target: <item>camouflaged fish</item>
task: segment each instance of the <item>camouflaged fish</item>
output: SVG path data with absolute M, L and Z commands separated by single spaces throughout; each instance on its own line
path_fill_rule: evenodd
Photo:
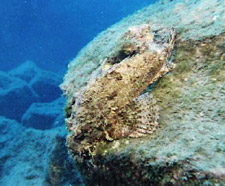
M 130 28 L 123 36 L 119 52 L 105 59 L 101 66 L 100 74 L 97 78 L 94 74 L 86 87 L 82 89 L 76 97 L 71 109 L 71 114 L 67 121 L 68 128 L 70 132 L 68 139 L 68 146 L 72 153 L 82 155 L 93 152 L 97 143 L 102 140 L 109 141 L 122 138 L 133 137 L 142 137 L 155 131 L 158 124 L 159 114 L 157 106 L 155 101 L 150 93 L 142 93 L 146 88 L 168 72 L 171 65 L 168 61 L 173 49 L 176 34 L 174 29 L 164 28 L 156 31 L 152 31 L 149 25 L 138 25 Z

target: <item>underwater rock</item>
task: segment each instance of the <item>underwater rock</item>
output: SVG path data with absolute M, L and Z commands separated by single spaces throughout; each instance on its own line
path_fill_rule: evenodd
M 9 74 L 13 76 L 21 79 L 27 82 L 28 83 L 30 83 L 33 78 L 39 74 L 40 74 L 42 70 L 33 62 L 31 61 L 26 61 L 26 62 L 22 64 L 18 67 L 10 71 L 9 70 Z
M 44 70 L 39 68 L 34 62 L 30 61 L 26 61 L 26 62 L 22 64 L 18 67 L 10 71 L 9 70 L 9 74 L 22 80 L 27 82 L 29 85 L 36 93 L 39 97 L 39 102 L 49 102 L 53 101 L 59 97 L 60 97 L 62 93 L 59 87 L 60 84 L 62 80 L 56 73 Z
M 16 120 L 20 122 L 21 119 L 23 114 L 29 107 L 33 102 L 38 101 L 38 97 L 35 92 L 34 92 L 26 82 L 12 76 L 11 76 L 4 72 L 0 72 L 0 115 L 4 116 L 8 118 Z
M 162 1 L 146 8 L 127 18 L 103 32 L 85 47 L 71 63 L 62 87 L 68 98 L 67 112 L 69 135 L 67 143 L 71 154 L 85 178 L 87 185 L 105 185 L 132 186 L 141 185 L 145 186 L 164 185 L 225 185 L 225 90 L 224 84 L 225 80 L 225 10 L 224 1 L 217 0 L 213 1 L 196 0 L 182 1 L 176 0 L 172 1 Z M 138 57 L 139 53 L 133 42 L 137 37 L 126 39 L 126 34 L 129 27 L 136 28 L 144 24 L 150 25 L 154 37 L 140 37 L 147 41 L 151 38 L 160 39 L 160 29 L 176 27 L 177 36 L 171 60 L 177 65 L 169 74 L 164 76 L 140 96 L 152 95 L 151 99 L 148 99 L 137 107 L 130 106 L 123 111 L 123 107 L 129 99 L 134 101 L 146 87 L 145 81 L 136 83 L 135 79 L 124 84 L 119 83 L 125 78 L 119 73 L 114 73 L 124 64 Z M 130 134 L 137 129 L 138 123 L 136 118 L 140 112 L 140 105 L 149 113 L 157 118 L 158 127 L 153 133 L 134 138 Z M 121 92 L 125 93 L 124 87 L 132 87 L 136 92 L 135 96 L 127 89 L 129 94 L 123 94 L 123 99 L 118 95 L 120 85 L 122 85 Z M 127 114 L 131 109 L 134 119 L 134 123 L 128 127 L 128 134 L 124 128 L 130 121 Z M 138 79 L 141 75 L 137 73 L 140 67 L 136 69 Z M 132 70 L 123 72 L 132 74 Z M 119 127 L 112 131 L 113 126 Z M 169 43 L 166 38 L 163 43 Z M 155 100 L 151 104 L 152 96 Z M 150 77 L 149 84 L 153 82 Z M 146 125 L 142 128 L 146 131 Z
M 22 117 L 26 111 L 31 105 L 32 103 L 39 102 L 49 102 L 53 101 L 61 96 L 61 91 L 59 87 L 61 80 L 56 74 L 51 72 L 45 71 L 36 66 L 35 62 L 27 61 L 18 67 L 12 70 L 8 73 L 0 72 L 0 103 L 1 105 L 0 110 L 0 114 L 8 118 L 17 120 L 19 122 L 21 121 Z M 58 119 L 62 124 L 63 117 L 61 115 Z M 39 120 L 37 121 L 41 123 L 46 122 L 46 117 L 44 117 L 42 122 Z M 57 113 L 61 112 L 60 106 L 62 108 L 63 104 L 57 107 L 59 108 Z M 52 113 L 57 111 L 52 108 Z M 42 111 L 39 109 L 40 113 L 44 113 Z M 60 114 L 54 116 L 58 117 Z M 48 115 L 50 112 L 48 110 Z M 47 124 L 49 125 L 53 123 Z
M 23 131 L 23 127 L 18 123 L 14 120 L 11 120 L 4 117 L 0 116 L 0 147 L 1 151 L 0 155 L 0 185 L 3 185 L 1 182 L 2 177 L 4 177 L 5 171 L 5 163 L 9 160 L 7 159 L 13 158 L 13 155 L 6 150 L 9 146 L 9 143 L 15 142 L 14 140 L 17 135 L 17 133 L 21 133 Z
M 63 108 L 64 104 L 64 99 L 62 98 L 61 98 L 49 103 L 33 103 L 25 113 L 22 118 L 22 123 L 24 126 L 43 130 L 48 129 L 59 126 L 64 124 Z
M 160 3 L 164 4 L 168 4 L 170 2 L 175 1 L 173 0 L 159 0 Z
M 75 185 L 82 184 L 83 182 L 80 174 L 74 164 L 69 157 L 69 156 L 66 145 L 66 140 L 65 136 L 57 136 L 55 140 L 55 143 L 49 159 L 49 163 L 48 167 L 46 180 L 49 185 L 54 185 L 52 186 L 61 185 Z
M 59 87 L 59 86 L 61 82 L 62 81 L 60 77 L 55 74 L 56 73 L 46 71 L 42 71 L 39 73 L 34 77 L 30 83 L 30 85 L 35 92 L 36 92 L 39 97 L 39 102 L 49 102 L 53 101 L 61 96 L 62 92 Z
M 67 154 L 63 145 L 65 139 L 66 131 L 64 127 L 59 127 L 49 130 L 42 131 L 40 130 L 36 130 L 31 128 L 27 129 L 23 126 L 15 121 L 0 116 L 0 147 L 1 151 L 0 156 L 0 185 L 3 186 L 28 186 L 32 185 L 39 186 L 44 186 L 48 185 L 47 180 L 51 163 L 49 162 L 59 162 L 63 164 L 64 161 L 68 163 L 67 169 L 68 173 L 65 171 L 62 177 L 66 175 L 67 177 L 66 183 L 82 183 L 78 173 L 76 176 L 70 177 L 68 172 L 73 173 L 74 173 L 74 170 L 70 170 L 69 161 Z M 57 151 L 59 156 L 56 155 L 56 147 L 61 146 L 61 152 Z

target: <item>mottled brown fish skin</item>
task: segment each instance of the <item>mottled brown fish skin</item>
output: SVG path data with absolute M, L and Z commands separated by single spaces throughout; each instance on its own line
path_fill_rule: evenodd
M 172 53 L 176 34 L 174 30 L 166 28 L 160 31 L 162 35 L 156 39 L 156 33 L 152 32 L 149 25 L 142 25 L 131 28 L 124 36 L 125 40 L 129 40 L 131 47 L 121 47 L 124 53 L 133 54 L 119 61 L 118 57 L 112 56 L 105 60 L 101 76 L 91 80 L 85 88 L 75 99 L 76 101 L 72 108 L 72 115 L 67 120 L 68 128 L 70 132 L 68 139 L 68 145 L 72 153 L 84 156 L 88 154 L 92 154 L 98 141 L 104 140 L 109 141 L 116 139 L 127 137 L 139 137 L 154 132 L 158 124 L 159 115 L 157 106 L 152 96 L 148 93 L 141 95 L 146 88 L 168 72 L 168 60 Z M 114 65 L 112 59 L 118 59 Z M 104 70 L 104 66 L 109 66 L 107 70 Z

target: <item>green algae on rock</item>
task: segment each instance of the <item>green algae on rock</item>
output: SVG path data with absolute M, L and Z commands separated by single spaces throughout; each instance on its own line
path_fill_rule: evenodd
M 123 20 L 102 33 L 80 52 L 76 59 L 71 63 L 63 84 L 64 90 L 68 98 L 68 117 L 75 115 L 74 106 L 76 97 L 82 96 L 78 92 L 86 87 L 88 82 L 96 76 L 98 81 L 107 74 L 107 71 L 115 65 L 120 65 L 125 58 L 131 59 L 135 57 L 137 49 L 128 39 L 121 39 L 127 33 L 127 29 L 136 25 L 150 24 L 153 33 L 158 30 L 175 27 L 178 33 L 174 47 L 176 52 L 172 54 L 172 61 L 177 65 L 169 74 L 164 76 L 149 89 L 144 90 L 146 94 L 150 90 L 154 98 L 154 104 L 158 107 L 156 116 L 160 116 L 157 122 L 159 127 L 152 134 L 137 138 L 132 138 L 128 135 L 117 137 L 109 134 L 104 136 L 104 140 L 94 143 L 95 147 L 90 156 L 80 159 L 80 154 L 71 152 L 85 178 L 88 185 L 134 186 L 139 185 L 147 186 L 158 185 L 225 185 L 225 90 L 225 56 L 225 2 L 220 0 L 211 1 L 197 0 L 181 1 L 175 0 L 173 1 L 164 1 L 148 7 Z M 153 108 L 148 106 L 150 102 L 144 102 L 147 110 Z M 67 140 L 70 148 L 71 141 Z

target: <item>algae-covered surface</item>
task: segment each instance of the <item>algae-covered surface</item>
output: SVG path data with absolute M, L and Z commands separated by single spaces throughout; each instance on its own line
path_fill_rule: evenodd
M 128 17 L 105 31 L 98 36 L 86 47 L 81 52 L 71 63 L 63 85 L 64 91 L 68 98 L 68 105 L 72 106 L 80 88 L 85 86 L 90 78 L 94 75 L 101 78 L 98 74 L 105 59 L 113 53 L 117 53 L 120 48 L 123 34 L 129 27 L 142 24 L 149 24 L 153 30 L 159 30 L 164 27 L 174 27 L 178 32 L 174 51 L 170 60 L 177 66 L 170 72 L 164 76 L 146 90 L 152 94 L 159 108 L 159 127 L 154 133 L 140 138 L 123 138 L 118 140 L 98 142 L 94 155 L 78 163 L 81 171 L 85 177 L 88 185 L 212 185 L 225 185 L 225 1 L 217 0 L 213 1 L 195 0 L 185 1 L 162 1 L 146 8 Z M 75 160 L 80 159 L 79 154 L 72 154 Z M 70 115 L 76 111 L 70 110 Z
M 212 68 L 214 69 L 216 65 L 220 66 L 224 62 L 220 55 L 210 57 L 210 52 L 205 55 L 206 45 L 200 42 L 194 43 L 178 43 L 179 48 L 174 58 L 177 65 L 173 72 L 169 74 L 158 83 L 153 91 L 154 97 L 157 99 L 160 106 L 160 128 L 153 134 L 148 137 L 140 139 L 125 139 L 121 142 L 115 142 L 107 146 L 99 147 L 105 149 L 99 153 L 104 154 L 101 158 L 110 163 L 108 164 L 102 163 L 106 168 L 111 167 L 110 174 L 114 173 L 112 177 L 118 178 L 114 184 L 119 183 L 121 179 L 130 185 L 136 185 L 142 182 L 142 185 L 155 184 L 163 185 L 168 184 L 191 184 L 196 185 L 209 183 L 213 185 L 218 182 L 224 185 L 225 147 L 225 114 L 224 110 L 225 96 L 225 89 L 224 80 L 225 68 L 219 68 L 217 72 L 220 76 L 216 79 L 216 75 L 212 73 Z M 223 34 L 212 39 L 211 43 L 207 45 L 212 51 L 214 47 L 213 53 L 221 52 L 220 47 L 225 42 Z M 190 44 L 195 45 L 195 49 L 190 51 L 192 56 L 188 58 L 184 57 L 185 53 L 189 50 Z M 122 169 L 124 173 L 130 172 L 131 175 L 125 178 L 120 178 L 119 173 Z M 132 168 L 140 171 L 139 175 L 133 176 Z M 104 173 L 100 171 L 102 174 L 99 179 L 107 172 L 104 168 Z M 203 71 L 202 65 L 206 65 Z M 125 158 L 124 166 L 123 163 L 123 158 Z
M 165 3 L 160 2 L 145 8 L 126 18 L 101 33 L 88 44 L 69 65 L 69 69 L 65 77 L 64 86 L 68 85 L 69 86 L 66 90 L 67 95 L 71 95 L 73 94 L 86 84 L 92 72 L 97 69 L 107 56 L 118 51 L 121 44 L 121 38 L 129 27 L 149 23 L 151 27 L 157 29 L 167 26 L 176 28 L 181 34 L 182 39 L 189 39 L 200 40 L 206 37 L 210 37 L 225 32 L 224 22 L 225 20 L 225 14 L 224 10 L 225 2 L 220 0 L 209 1 L 197 0 L 176 0 L 171 2 Z

